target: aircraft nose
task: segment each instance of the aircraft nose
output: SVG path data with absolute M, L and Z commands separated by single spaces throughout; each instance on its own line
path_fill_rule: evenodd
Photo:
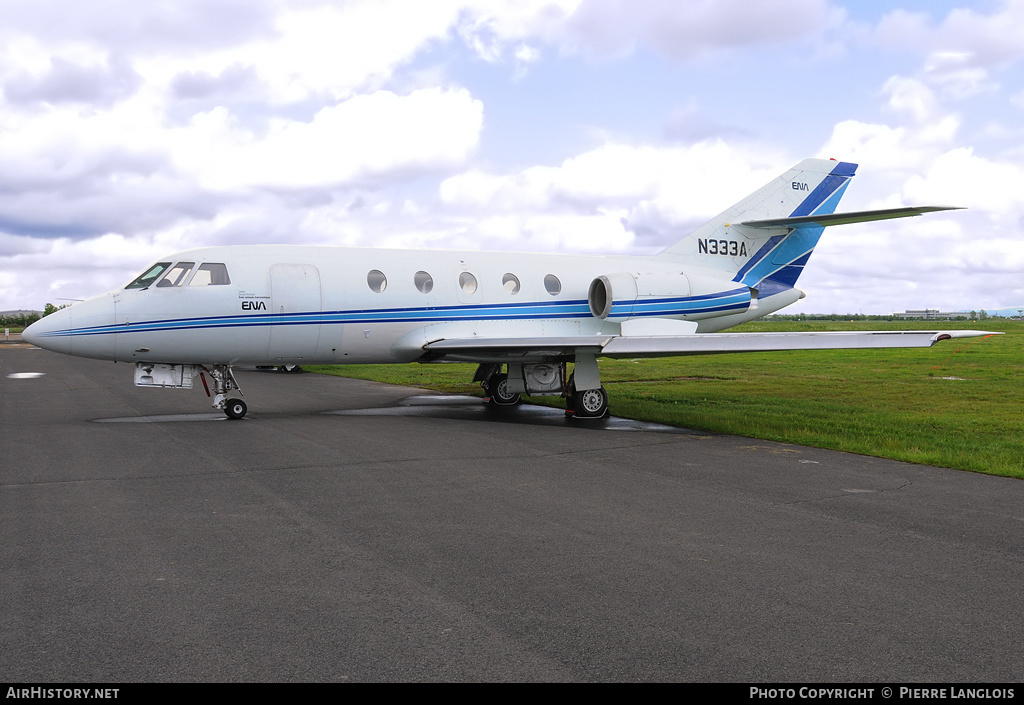
M 27 342 L 38 347 L 38 337 L 40 329 L 38 326 L 39 321 L 36 321 L 23 330 L 22 335 L 22 339 Z
M 39 347 L 56 352 L 98 359 L 114 359 L 116 334 L 115 319 L 115 298 L 108 294 L 78 303 L 50 314 L 25 329 L 23 339 Z
M 71 354 L 71 336 L 66 334 L 72 329 L 71 309 L 69 308 L 54 312 L 40 319 L 26 328 L 22 333 L 22 339 L 31 344 L 44 349 Z

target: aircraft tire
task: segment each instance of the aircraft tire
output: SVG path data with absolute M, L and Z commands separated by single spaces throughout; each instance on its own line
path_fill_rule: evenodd
M 237 399 L 229 399 L 226 403 L 224 411 L 226 415 L 229 419 L 241 419 L 247 414 L 247 406 L 244 401 Z
M 521 395 L 517 393 L 509 393 L 507 390 L 507 375 L 503 373 L 491 377 L 488 383 L 487 389 L 491 404 L 498 406 L 512 406 L 521 402 Z
M 603 386 L 597 389 L 594 389 L 574 392 L 572 399 L 574 415 L 577 418 L 601 418 L 607 415 L 609 406 L 608 395 Z

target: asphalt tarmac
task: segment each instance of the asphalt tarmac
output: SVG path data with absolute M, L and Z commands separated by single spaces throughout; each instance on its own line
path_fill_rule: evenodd
M 494 413 L 473 400 L 341 378 L 239 371 L 250 415 L 236 422 L 211 409 L 199 383 L 194 390 L 136 389 L 128 365 L 69 358 L 23 345 L 0 345 L 0 673 L 10 682 L 239 681 L 491 681 L 1016 682 L 1024 671 L 1024 482 L 801 447 L 620 421 L 579 424 L 555 411 L 526 407 Z

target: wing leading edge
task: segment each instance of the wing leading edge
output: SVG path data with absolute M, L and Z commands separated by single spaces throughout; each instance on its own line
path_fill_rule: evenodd
M 930 347 L 940 340 L 996 335 L 1001 333 L 970 330 L 932 331 L 870 331 L 751 333 L 711 333 L 676 336 L 611 336 L 605 335 L 521 338 L 476 338 L 442 339 L 428 343 L 423 347 L 431 357 L 474 362 L 549 361 L 584 354 L 615 358 L 659 357 L 732 353 L 804 350 Z

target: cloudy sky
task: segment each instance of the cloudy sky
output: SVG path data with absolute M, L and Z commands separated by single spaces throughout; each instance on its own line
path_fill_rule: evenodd
M 654 254 L 806 156 L 832 157 L 862 165 L 839 210 L 934 204 L 967 206 L 969 211 L 828 229 L 799 284 L 809 296 L 786 311 L 886 313 L 910 308 L 973 309 L 1024 306 L 1024 0 L 861 2 L 830 0 L 429 0 L 149 0 L 0 0 L 0 311 L 88 297 L 124 284 L 153 259 L 179 250 L 218 244 L 278 243 Z

